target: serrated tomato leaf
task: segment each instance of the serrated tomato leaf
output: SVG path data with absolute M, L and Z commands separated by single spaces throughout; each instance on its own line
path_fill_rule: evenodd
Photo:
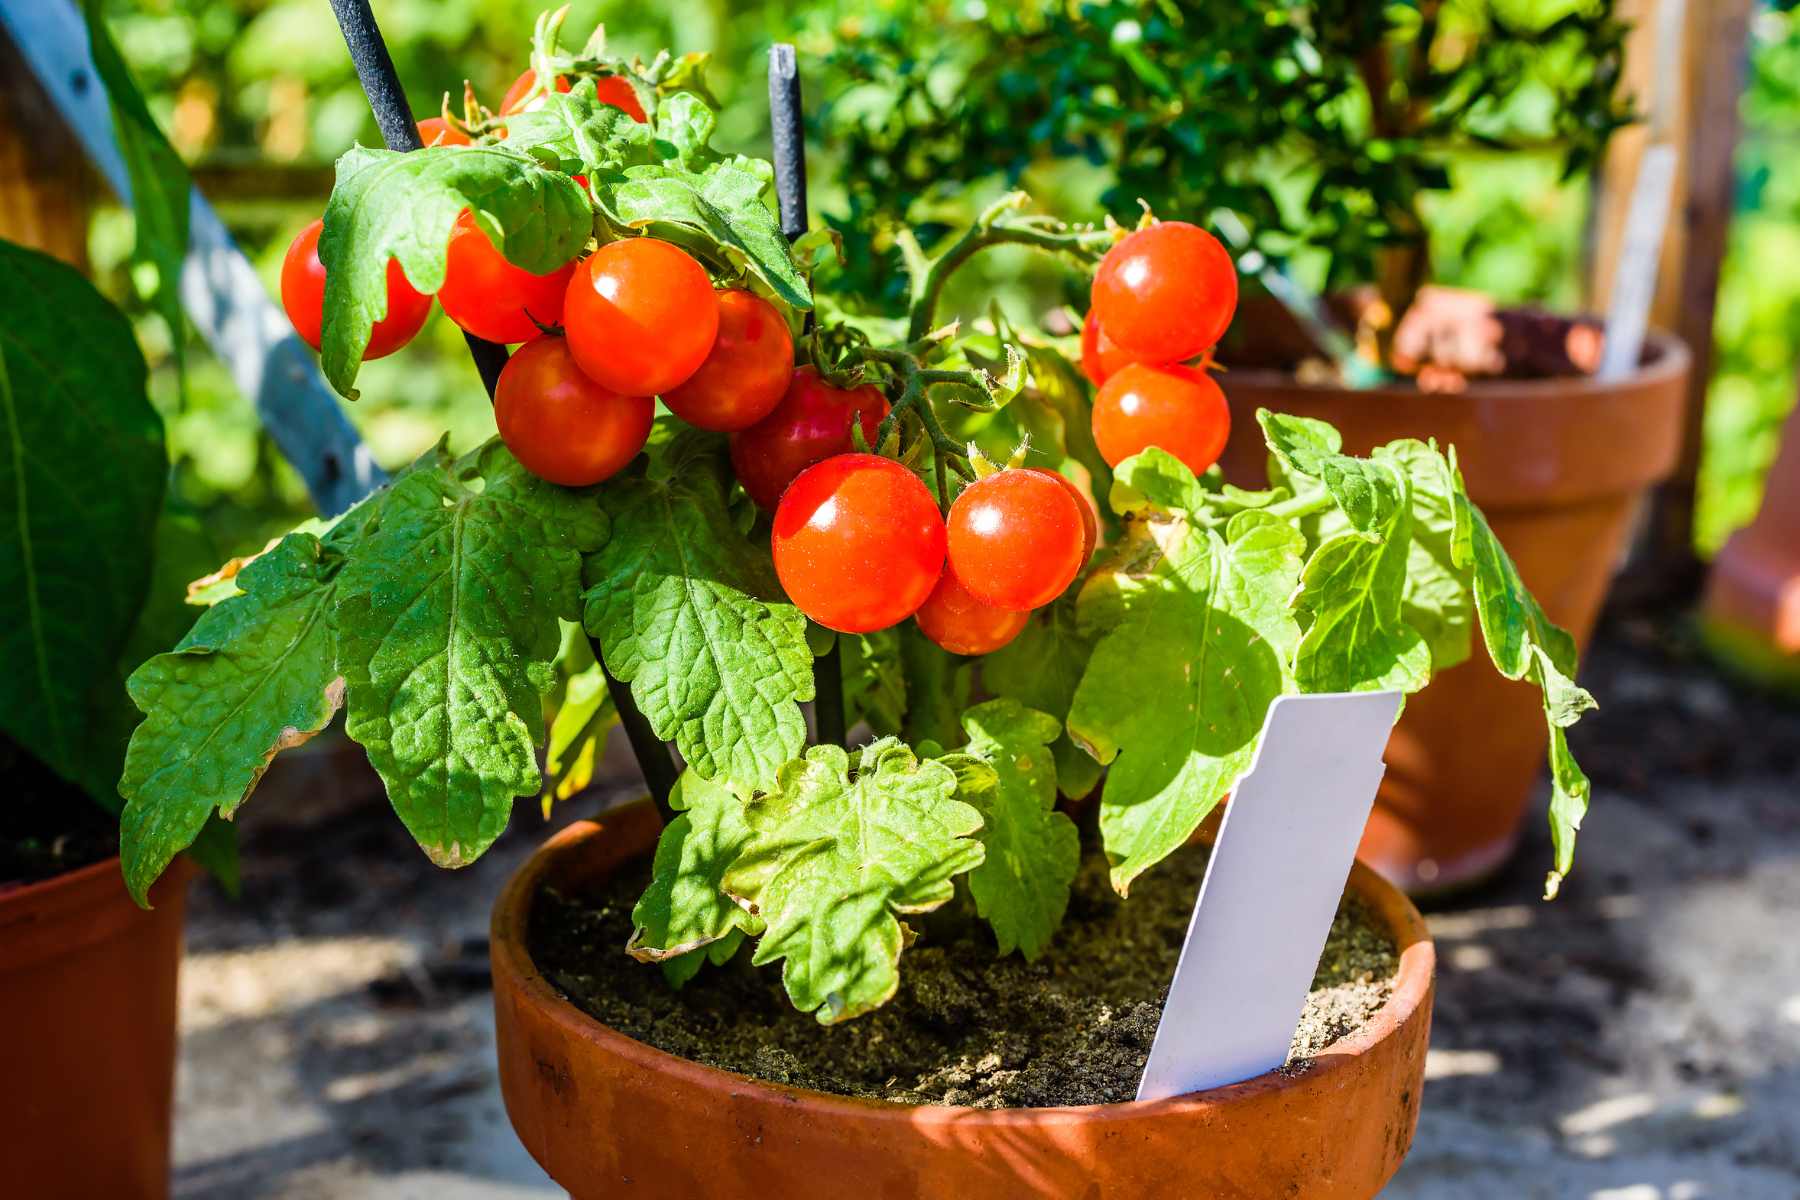
M 508 149 L 556 156 L 569 174 L 582 173 L 594 180 L 633 164 L 657 161 L 661 156 L 654 145 L 655 136 L 650 125 L 642 123 L 619 108 L 597 100 L 597 81 L 584 77 L 568 93 L 552 92 L 545 94 L 540 107 L 508 117 L 506 124 Z
M 648 888 L 632 910 L 634 931 L 626 950 L 641 961 L 670 963 L 685 956 L 694 959 L 687 966 L 696 969 L 705 955 L 696 953 L 734 934 L 755 936 L 762 931 L 762 922 L 731 899 L 722 888 L 725 874 L 751 837 L 741 801 L 723 784 L 706 781 L 691 770 L 684 772 L 670 793 L 669 804 L 676 814 L 659 836 Z M 691 970 L 679 970 L 672 982 L 681 983 Z
M 898 917 L 937 908 L 954 895 L 953 878 L 982 862 L 979 811 L 955 799 L 957 775 L 942 762 L 918 760 L 910 749 L 893 739 L 882 739 L 862 750 L 855 772 L 844 748 L 818 745 L 783 768 L 774 789 L 743 806 L 751 837 L 724 877 L 724 889 L 762 919 L 767 927 L 756 947 L 755 964 L 783 961 L 783 982 L 795 1007 L 827 1025 L 866 1013 L 890 999 L 898 987 L 898 963 L 909 935 Z
M 1411 540 L 1406 571 L 1403 619 L 1421 634 L 1431 652 L 1431 670 L 1435 674 L 1463 662 L 1469 657 L 1475 620 L 1474 601 L 1468 571 L 1456 565 L 1453 543 L 1456 523 L 1453 473 L 1445 455 L 1434 446 L 1408 439 L 1392 443 L 1377 450 L 1375 457 L 1391 463 L 1406 475 L 1411 497 Z
M 517 150 L 498 145 L 438 146 L 407 153 L 356 147 L 338 159 L 336 183 L 326 209 L 318 253 L 327 272 L 321 364 L 328 379 L 346 398 L 356 398 L 354 383 L 373 324 L 387 315 L 387 262 L 397 259 L 414 289 L 435 294 L 444 282 L 447 241 L 461 211 L 471 209 L 486 235 L 511 263 L 534 273 L 549 273 L 575 258 L 593 234 L 593 212 L 583 191 L 570 177 Z
M 46 255 L 0 240 L 0 555 L 0 659 L 7 663 L 8 683 L 0 692 L 0 729 L 65 779 L 87 787 L 109 810 L 118 807 L 110 777 L 99 787 L 89 769 L 95 756 L 88 742 L 89 702 L 97 682 L 115 676 L 120 654 L 138 616 L 152 570 L 152 546 L 168 468 L 161 420 L 146 396 L 146 367 L 128 320 L 74 269 Z
M 455 464 L 415 470 L 396 482 L 360 534 L 360 543 L 338 582 L 336 612 L 341 670 L 347 682 L 346 733 L 365 747 L 401 820 L 434 863 L 451 868 L 473 862 L 505 828 L 514 797 L 537 794 L 542 783 L 535 752 L 543 737 L 543 697 L 550 690 L 561 620 L 577 619 L 581 556 L 604 542 L 607 522 L 591 492 L 561 488 L 533 477 L 495 440 Z
M 1057 776 L 1050 746 L 1063 732 L 1057 719 L 1008 699 L 998 699 L 970 708 L 963 719 L 969 740 L 961 755 L 986 764 L 992 770 L 981 776 L 959 771 L 958 798 L 976 808 L 983 818 L 979 838 L 986 851 L 982 863 L 970 871 L 967 882 L 978 912 L 993 928 L 1002 956 L 1017 949 L 1030 961 L 1041 954 L 1062 922 L 1079 861 L 1079 837 L 1074 821 L 1056 810 Z
M 121 854 L 126 885 L 139 904 L 168 863 L 199 836 L 211 813 L 229 819 L 251 792 L 276 753 L 308 740 L 327 724 L 343 700 L 343 682 L 337 667 L 330 611 L 342 558 L 310 534 L 292 534 L 239 573 L 242 593 L 207 610 L 173 651 L 155 656 L 131 674 L 129 695 L 146 716 L 131 737 L 119 790 L 127 802 L 121 818 Z
M 1341 454 L 1342 439 L 1335 427 L 1320 421 L 1263 410 L 1256 413 L 1269 448 L 1288 473 L 1317 481 L 1325 487 L 1354 530 L 1366 535 L 1389 525 L 1405 499 L 1394 470 L 1382 462 Z
M 604 660 L 617 678 L 624 680 L 659 738 L 673 739 L 688 765 L 708 779 L 725 781 L 742 796 L 771 787 L 782 764 L 799 755 L 808 735 L 800 703 L 813 698 L 812 658 L 803 614 L 783 598 L 767 549 L 736 529 L 728 505 L 728 482 L 716 439 L 694 435 L 671 447 L 657 479 L 640 474 L 614 478 L 600 494 L 613 531 L 604 548 L 584 565 L 586 629 L 600 640 Z
M 1244 512 L 1232 519 L 1223 538 L 1177 508 L 1157 509 L 1153 498 L 1188 494 L 1166 455 L 1147 453 L 1120 464 L 1118 476 L 1130 493 L 1153 499 L 1137 516 L 1148 518 L 1147 541 L 1161 552 L 1151 560 L 1133 559 L 1128 574 L 1111 590 L 1118 621 L 1097 643 L 1067 718 L 1069 730 L 1109 771 L 1102 794 L 1100 822 L 1115 887 L 1122 895 L 1136 876 L 1181 846 L 1249 766 L 1270 702 L 1294 687 L 1290 665 L 1301 633 L 1287 602 L 1299 577 L 1304 540 L 1288 523 L 1263 512 Z

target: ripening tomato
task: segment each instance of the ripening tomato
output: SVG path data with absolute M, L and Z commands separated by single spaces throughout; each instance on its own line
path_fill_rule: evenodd
M 540 326 L 552 326 L 560 322 L 569 283 L 579 265 L 573 261 L 547 274 L 533 274 L 509 262 L 477 224 L 471 210 L 464 210 L 453 227 L 446 252 L 446 274 L 437 296 L 448 317 L 463 330 L 485 340 L 506 344 L 526 342 L 540 335 Z
M 782 314 L 768 301 L 743 289 L 729 289 L 718 294 L 719 321 L 717 339 L 702 366 L 685 382 L 663 394 L 663 401 L 674 414 L 701 429 L 724 432 L 743 430 L 765 418 L 781 400 L 794 375 L 792 335 Z
M 920 629 L 933 643 L 954 654 L 981 655 L 998 650 L 1018 636 L 1030 619 L 1029 613 L 1005 610 L 983 603 L 963 586 L 953 571 L 946 568 L 937 585 L 914 617 Z
M 563 315 L 570 348 L 581 368 L 608 389 L 627 395 L 660 395 L 689 380 L 711 353 L 718 331 L 721 308 L 706 271 L 693 257 L 671 243 L 648 237 L 634 237 L 606 244 L 578 265 L 569 281 Z
M 609 75 L 596 78 L 597 99 L 602 103 L 624 111 L 639 123 L 647 121 L 647 115 L 632 85 L 623 76 Z M 536 77 L 533 69 L 527 68 L 508 89 L 502 100 L 500 111 L 501 115 L 511 115 L 519 111 L 528 111 L 531 106 L 520 109 L 520 104 L 535 85 Z M 555 82 L 556 90 L 561 93 L 569 93 L 573 88 L 568 78 L 558 76 Z
M 606 389 L 579 370 L 562 337 L 547 336 L 531 341 L 511 356 L 499 377 L 494 398 L 495 419 L 502 441 L 527 470 L 550 482 L 573 487 L 595 484 L 617 473 L 637 455 L 647 440 L 654 414 L 654 401 L 648 397 L 621 396 Z
M 418 131 L 423 146 L 442 145 L 466 146 L 473 144 L 467 134 L 449 123 L 441 116 L 427 118 L 418 122 Z
M 1009 468 L 977 480 L 957 495 L 948 517 L 948 562 L 965 589 L 983 603 L 1013 611 L 1027 611 L 1054 600 L 1074 579 L 1084 562 L 1085 524 L 1078 498 L 1046 472 Z
M 1095 313 L 1091 309 L 1083 325 L 1081 344 L 1081 368 L 1085 376 L 1097 387 L 1105 383 L 1106 379 L 1123 367 L 1137 361 L 1137 358 L 1117 345 L 1102 329 Z
M 861 633 L 887 628 L 914 614 L 929 596 L 944 570 L 946 528 L 928 488 L 902 464 L 873 454 L 838 454 L 806 469 L 787 488 L 775 513 L 771 541 L 775 569 L 788 598 L 813 621 L 842 633 Z
M 1106 253 L 1093 279 L 1091 313 L 1113 343 L 1140 361 L 1166 364 L 1190 359 L 1214 347 L 1229 325 L 1236 308 L 1238 289 L 1235 261 L 1219 241 L 1206 231 L 1186 222 L 1159 222 L 1129 235 Z
M 323 219 L 313 221 L 291 243 L 284 258 L 280 280 L 281 301 L 298 335 L 316 350 L 321 346 L 323 301 L 326 273 L 317 251 Z M 404 346 L 419 332 L 431 312 L 432 296 L 420 293 L 409 284 L 397 260 L 388 260 L 386 316 L 373 324 L 363 361 L 381 358 Z
M 833 388 L 809 365 L 794 371 L 789 386 L 773 411 L 756 424 L 731 436 L 730 456 L 737 478 L 757 505 L 773 512 L 787 487 L 803 470 L 829 457 L 853 450 L 852 422 L 860 424 L 865 443 L 873 446 L 890 406 L 878 388 L 866 384 L 850 390 Z
M 1061 473 L 1044 468 L 1024 468 L 1052 478 L 1077 501 L 1083 520 L 1083 547 L 1081 561 L 1084 566 L 1092 557 L 1098 539 L 1098 522 L 1093 504 L 1086 492 Z
M 1092 432 L 1102 456 L 1112 467 L 1150 446 L 1160 447 L 1180 460 L 1198 476 L 1213 466 L 1222 453 L 1230 433 L 1230 410 L 1221 388 L 1207 372 L 1183 366 L 1150 366 L 1136 363 L 1119 371 L 1098 391 L 1092 414 Z

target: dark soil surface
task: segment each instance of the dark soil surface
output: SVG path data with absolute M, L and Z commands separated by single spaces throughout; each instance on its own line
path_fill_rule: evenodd
M 1131 1100 L 1145 1064 L 1207 860 L 1198 848 L 1178 855 L 1137 881 L 1128 902 L 1111 893 L 1100 856 L 1088 854 L 1059 937 L 1036 965 L 1015 954 L 999 959 L 985 925 L 936 914 L 915 921 L 924 936 L 902 956 L 900 992 L 875 1013 L 829 1028 L 794 1010 L 784 996 L 778 967 L 750 968 L 747 953 L 672 993 L 657 967 L 636 963 L 621 952 L 632 931 L 630 911 L 648 878 L 648 861 L 590 897 L 544 892 L 534 910 L 530 949 L 544 974 L 584 1010 L 618 1031 L 675 1054 L 759 1078 L 824 1091 L 900 1102 L 1002 1107 L 1077 1105 Z M 1288 1069 L 1365 1023 L 1389 996 L 1397 960 L 1395 947 L 1357 899 L 1345 897 L 1319 968 Z
M 117 821 L 96 805 L 86 793 L 67 783 L 2 738 L 0 742 L 0 854 L 0 891 L 47 879 L 118 854 Z

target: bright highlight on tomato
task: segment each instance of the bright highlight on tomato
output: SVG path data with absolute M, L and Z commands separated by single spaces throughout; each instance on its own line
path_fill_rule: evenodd
M 281 298 L 288 317 L 301 338 L 317 351 L 321 344 L 324 295 L 326 272 L 317 252 L 323 221 L 314 220 L 291 243 L 284 258 L 280 279 Z M 389 355 L 410 341 L 420 330 L 431 312 L 432 296 L 420 293 L 409 284 L 398 262 L 390 259 L 387 268 L 387 315 L 373 325 L 362 360 L 369 361 Z
M 807 366 L 794 371 L 784 395 L 765 419 L 731 436 L 730 456 L 737 478 L 754 501 L 765 510 L 774 511 L 788 485 L 806 468 L 827 458 L 853 451 L 852 422 L 859 422 L 865 443 L 874 446 L 881 422 L 889 411 L 889 405 L 878 388 L 866 384 L 850 390 L 834 388 L 821 379 L 814 368 Z
M 639 123 L 647 121 L 647 115 L 633 87 L 625 78 L 615 75 L 596 78 L 597 97 L 600 102 L 624 111 Z M 512 115 L 538 105 L 521 108 L 524 98 L 535 86 L 536 78 L 534 70 L 527 68 L 504 93 L 499 112 L 503 115 Z M 572 89 L 571 83 L 567 78 L 559 76 L 554 83 L 558 93 L 569 93 Z
M 434 145 L 471 145 L 472 141 L 466 133 L 450 124 L 442 117 L 429 117 L 418 122 L 418 131 L 422 144 L 427 147 Z
M 1222 453 L 1230 433 L 1230 408 L 1217 382 L 1206 371 L 1180 366 L 1155 367 L 1138 364 L 1123 368 L 1097 392 L 1092 415 L 1092 431 L 1101 454 L 1112 467 L 1152 445 L 1174 455 L 1198 476 L 1214 465 Z
M 779 404 L 794 376 L 792 336 L 785 319 L 769 301 L 739 288 L 718 293 L 719 323 L 716 341 L 703 364 L 687 381 L 663 394 L 663 401 L 674 414 L 698 428 L 726 432 L 746 429 L 764 418 Z
M 1044 472 L 1008 468 L 971 483 L 953 502 L 948 519 L 948 556 L 950 568 L 973 597 L 986 604 L 1013 611 L 1031 610 L 1056 598 L 1074 579 L 1084 562 L 1085 524 L 1077 497 Z
M 1206 231 L 1186 222 L 1168 221 L 1133 232 L 1108 251 L 1097 270 L 1092 287 L 1091 315 L 1115 344 L 1141 362 L 1172 363 L 1190 359 L 1214 347 L 1229 325 L 1237 304 L 1238 287 L 1235 263 L 1221 243 Z
M 583 370 L 605 387 L 625 395 L 660 395 L 683 383 L 698 370 L 714 346 L 720 321 L 719 303 L 706 270 L 692 257 L 671 243 L 648 237 L 636 237 L 608 243 L 578 265 L 569 281 L 563 315 L 570 350 Z
M 556 325 L 561 319 L 568 287 L 578 265 L 573 261 L 550 273 L 537 276 L 512 264 L 493 245 L 470 211 L 465 209 L 454 226 L 447 246 L 445 280 L 437 296 L 449 318 L 466 332 L 489 341 L 506 344 L 526 342 L 540 335 L 540 326 Z
M 1081 368 L 1085 376 L 1097 387 L 1105 383 L 1106 379 L 1123 367 L 1137 361 L 1136 357 L 1119 347 L 1101 328 L 1095 313 L 1091 309 L 1084 322 L 1081 341 Z
M 771 542 L 776 573 L 790 600 L 813 621 L 842 633 L 861 633 L 887 628 L 914 614 L 927 599 L 942 574 L 945 556 L 945 527 L 929 490 L 907 467 L 876 455 L 856 453 L 835 456 L 806 469 L 791 483 L 775 512 Z
M 655 411 L 652 398 L 617 395 L 596 383 L 578 368 L 563 337 L 546 336 L 532 341 L 513 354 L 500 374 L 495 393 L 495 419 L 502 441 L 527 470 L 550 482 L 573 487 L 595 484 L 617 473 L 637 455 L 647 440 Z
M 960 582 L 952 570 L 946 569 L 935 588 L 915 616 L 919 628 L 932 641 L 945 650 L 959 655 L 982 655 L 998 650 L 1018 636 L 1030 619 L 1029 613 L 1004 610 L 984 603 L 971 594 Z

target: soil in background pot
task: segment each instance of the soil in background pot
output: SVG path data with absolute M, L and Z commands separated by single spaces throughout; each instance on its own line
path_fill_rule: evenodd
M 534 902 L 528 946 L 542 973 L 581 1009 L 618 1032 L 684 1058 L 790 1086 L 904 1103 L 954 1104 L 988 1108 L 1109 1103 L 1133 1100 L 1206 864 L 1205 850 L 1184 850 L 1134 883 L 1129 902 L 1110 891 L 1103 862 L 1084 860 L 1062 931 L 1035 965 L 1014 954 L 1000 960 L 985 925 L 932 914 L 912 921 L 923 935 L 902 957 L 899 995 L 867 1016 L 827 1028 L 792 1008 L 781 988 L 779 966 L 750 969 L 748 950 L 722 968 L 709 967 L 678 993 L 666 986 L 659 968 L 627 958 L 622 949 L 633 930 L 629 912 L 648 880 L 648 859 L 618 873 L 593 895 L 569 895 L 548 888 Z M 1347 895 L 1332 928 L 1286 1070 L 1304 1070 L 1306 1058 L 1360 1027 L 1388 999 L 1398 962 L 1397 948 L 1359 901 Z
M 0 738 L 0 791 L 6 795 L 0 806 L 0 890 L 44 880 L 118 854 L 118 822 L 93 802 L 87 795 L 5 740 Z

